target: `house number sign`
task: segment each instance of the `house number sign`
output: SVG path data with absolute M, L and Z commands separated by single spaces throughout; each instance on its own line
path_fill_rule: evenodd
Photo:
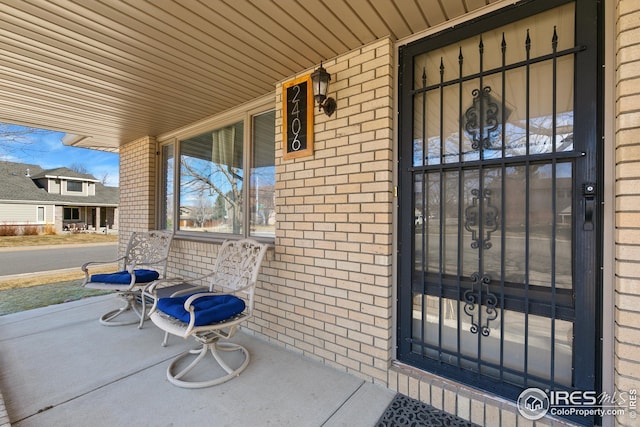
M 285 83 L 283 87 L 283 158 L 286 160 L 301 157 L 313 155 L 313 131 L 314 101 L 310 75 L 307 75 Z

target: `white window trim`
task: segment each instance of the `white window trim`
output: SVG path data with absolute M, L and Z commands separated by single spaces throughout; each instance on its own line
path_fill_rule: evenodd
M 37 207 L 36 205 L 36 223 L 39 224 L 46 224 L 47 216 L 47 211 L 46 206 L 42 205 L 38 205 Z M 41 208 L 43 214 L 41 220 L 39 214 Z

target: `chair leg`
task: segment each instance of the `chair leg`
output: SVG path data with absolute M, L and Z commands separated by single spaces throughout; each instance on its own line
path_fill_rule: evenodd
M 134 324 L 140 322 L 140 318 L 144 316 L 144 315 L 136 305 L 137 303 L 134 295 L 124 294 L 118 295 L 126 301 L 125 305 L 119 309 L 113 310 L 101 316 L 99 320 L 102 325 L 109 326 L 121 326 Z M 126 312 L 132 310 L 138 317 L 138 319 L 122 321 L 114 321 L 117 317 Z
M 237 376 L 248 366 L 250 359 L 249 352 L 245 347 L 232 343 L 221 343 L 217 342 L 205 343 L 200 348 L 184 352 L 173 360 L 167 369 L 167 379 L 174 385 L 185 388 L 199 388 L 208 387 L 221 384 Z M 187 374 L 200 362 L 204 359 L 208 352 L 211 354 L 220 366 L 227 374 L 210 380 L 200 381 L 188 381 L 180 379 Z M 222 359 L 219 352 L 241 351 L 244 356 L 244 360 L 240 367 L 233 369 Z M 177 363 L 191 354 L 197 354 L 196 358 L 186 367 L 179 372 L 175 373 Z
M 164 338 L 162 344 L 163 347 L 166 347 L 168 343 L 169 333 L 167 332 L 164 333 Z
M 137 302 L 138 300 L 141 306 L 140 315 L 140 319 L 138 327 L 138 329 L 142 329 L 145 321 L 149 319 L 149 315 L 148 311 L 151 309 L 148 306 L 149 301 L 148 300 L 149 297 L 147 296 L 143 293 L 143 294 L 137 297 L 136 300 Z

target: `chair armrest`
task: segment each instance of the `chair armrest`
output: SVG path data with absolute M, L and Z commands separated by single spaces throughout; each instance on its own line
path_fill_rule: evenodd
M 143 292 L 148 295 L 155 297 L 156 293 L 156 289 L 172 285 L 186 282 L 186 279 L 179 277 L 170 278 L 158 279 L 152 282 L 146 286 Z
M 124 259 L 126 257 L 121 257 L 116 259 L 107 261 L 90 261 L 85 263 L 81 266 L 81 270 L 86 273 L 88 272 L 88 267 L 89 265 L 93 265 L 110 264 L 118 262 Z
M 187 279 L 179 277 L 174 277 L 176 278 L 159 279 L 148 285 L 143 291 L 143 295 L 153 299 L 153 304 L 149 313 L 150 314 L 156 310 L 158 299 L 168 297 L 173 297 L 196 292 L 205 292 L 209 291 L 209 286 L 199 285 L 191 283 L 191 280 L 198 280 L 198 278 L 194 279 Z
M 205 296 L 209 296 L 220 295 L 220 294 L 213 292 L 204 292 L 202 293 L 194 294 L 185 301 L 184 305 L 184 309 L 189 312 L 190 320 L 185 332 L 185 335 L 189 335 L 195 326 L 195 316 L 194 309 L 192 305 L 194 301 Z
M 83 271 L 85 277 L 81 285 L 83 287 L 89 282 L 90 278 L 88 267 L 91 265 L 103 265 L 116 263 L 124 259 L 125 259 L 125 257 L 121 257 L 114 260 L 104 261 L 91 261 L 84 263 L 81 267 L 81 271 Z
M 190 319 L 185 331 L 185 336 L 189 335 L 194 330 L 195 326 L 195 314 L 193 304 L 197 299 L 209 296 L 232 295 L 238 291 L 234 292 L 226 292 L 222 293 L 214 292 L 201 292 L 190 296 L 185 302 L 183 306 L 185 310 L 189 313 L 189 317 Z M 219 324 L 225 327 L 236 327 L 234 326 L 244 319 L 237 320 L 237 318 L 233 320 L 227 320 Z M 248 286 L 242 289 L 244 289 L 251 286 Z

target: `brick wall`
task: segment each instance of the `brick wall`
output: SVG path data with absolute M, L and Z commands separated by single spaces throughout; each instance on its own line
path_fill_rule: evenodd
M 616 43 L 616 89 L 615 93 L 616 105 L 616 144 L 615 163 L 616 187 L 615 274 L 615 383 L 617 391 L 628 391 L 640 385 L 640 297 L 640 100 L 640 10 L 640 1 L 619 1 L 617 2 Z M 638 419 L 632 420 L 626 415 L 617 418 L 617 425 L 637 425 Z
M 393 44 L 387 39 L 366 46 L 341 57 L 322 63 L 332 77 L 329 90 L 337 102 L 337 110 L 331 118 L 315 110 L 315 152 L 313 156 L 286 161 L 282 159 L 281 139 L 282 113 L 281 84 L 276 87 L 276 234 L 274 259 L 269 264 L 267 277 L 257 295 L 257 315 L 252 326 L 255 331 L 296 351 L 369 380 L 385 384 L 391 356 L 392 302 L 392 197 Z
M 156 190 L 156 153 L 157 149 L 155 139 L 151 137 L 144 137 L 120 147 L 120 178 L 119 201 L 119 235 L 120 253 L 124 253 L 128 241 L 132 232 L 137 231 L 146 231 L 156 228 L 155 210 Z

